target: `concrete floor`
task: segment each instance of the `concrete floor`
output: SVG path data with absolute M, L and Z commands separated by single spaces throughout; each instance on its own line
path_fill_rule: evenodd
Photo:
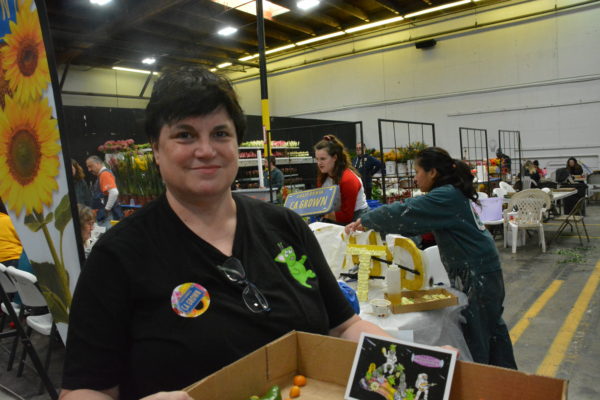
M 588 205 L 586 222 L 591 241 L 581 246 L 576 235 L 567 229 L 558 241 L 553 241 L 544 254 L 538 246 L 538 238 L 536 233 L 529 237 L 525 246 L 518 249 L 516 254 L 512 254 L 510 248 L 503 249 L 501 237 L 497 237 L 497 244 L 501 255 L 506 289 L 505 319 L 513 335 L 520 335 L 514 344 L 516 358 L 520 370 L 529 373 L 539 373 L 569 380 L 569 399 L 588 400 L 600 399 L 600 341 L 595 337 L 600 330 L 600 291 L 597 286 L 600 275 L 600 203 L 596 202 Z M 22 378 L 16 378 L 16 368 L 9 372 L 5 371 L 11 339 L 0 340 L 0 400 L 11 399 L 48 399 L 47 394 L 37 395 L 39 379 L 29 363 Z M 64 356 L 64 349 L 61 343 L 53 342 L 54 355 L 49 373 L 56 386 L 60 386 L 62 360 Z M 48 337 L 36 337 L 35 343 L 40 355 L 44 358 Z M 551 221 L 545 226 L 546 240 L 551 239 L 559 224 Z M 547 288 L 558 288 L 552 293 L 548 293 Z

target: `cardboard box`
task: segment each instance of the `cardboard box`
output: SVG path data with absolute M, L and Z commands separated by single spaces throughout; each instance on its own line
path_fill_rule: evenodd
M 409 298 L 416 302 L 413 304 L 408 304 L 404 305 L 396 303 L 392 303 L 391 307 L 392 313 L 396 314 L 412 312 L 423 311 L 438 309 L 456 305 L 458 304 L 458 298 L 451 293 L 444 289 L 440 288 L 441 289 L 435 289 L 411 291 L 402 291 L 402 296 Z M 443 294 L 446 296 L 451 296 L 450 298 L 428 301 L 423 299 L 423 296 L 428 294 L 430 295 L 435 294 Z
M 303 388 L 299 400 L 343 400 L 357 345 L 356 343 L 326 336 L 297 332 L 290 333 L 192 385 L 185 390 L 196 400 L 247 400 L 253 393 L 262 396 L 273 384 L 278 384 L 282 389 L 282 399 L 287 398 L 294 374 L 301 374 L 307 376 L 308 382 Z M 567 400 L 567 384 L 566 380 L 531 375 L 512 370 L 458 361 L 455 369 L 450 400 Z

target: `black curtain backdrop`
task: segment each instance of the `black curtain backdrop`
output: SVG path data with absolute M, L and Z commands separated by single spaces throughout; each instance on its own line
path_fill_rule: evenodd
M 88 156 L 95 155 L 103 157 L 103 153 L 98 151 L 98 147 L 108 140 L 116 140 L 133 139 L 137 145 L 148 141 L 144 129 L 144 109 L 95 107 L 63 106 L 64 123 L 71 156 L 85 169 L 85 161 Z M 314 155 L 312 147 L 326 134 L 333 134 L 339 137 L 349 150 L 354 150 L 356 143 L 356 124 L 340 121 L 279 117 L 271 117 L 272 140 L 295 140 L 300 141 L 300 150 L 309 151 L 310 155 Z M 249 115 L 247 119 L 247 130 L 243 141 L 258 140 L 263 138 L 261 116 Z M 314 165 L 307 164 L 300 169 L 300 174 L 307 179 L 307 186 L 312 186 L 316 173 Z M 92 180 L 91 175 L 87 174 L 87 180 Z M 326 125 L 321 128 L 317 125 Z M 342 124 L 332 126 L 329 124 Z

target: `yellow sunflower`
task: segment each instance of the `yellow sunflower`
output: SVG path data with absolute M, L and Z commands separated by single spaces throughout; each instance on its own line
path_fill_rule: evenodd
M 2 58 L 3 54 L 0 50 L 0 107 L 4 110 L 5 102 L 5 96 L 12 96 L 12 91 L 10 90 L 9 83 L 5 77 L 5 71 L 2 67 Z M 6 45 L 4 43 L 0 43 L 0 49 L 5 47 Z
M 6 71 L 5 77 L 8 79 L 10 88 L 13 92 L 16 100 L 22 103 L 26 103 L 39 97 L 50 81 L 49 71 L 43 39 L 37 10 L 31 11 L 31 0 L 19 1 L 19 8 L 17 13 L 16 22 L 10 21 L 10 29 L 11 33 L 3 36 L 7 46 L 2 48 L 2 66 Z
M 58 155 L 61 150 L 56 120 L 51 118 L 51 109 L 45 97 L 39 102 L 22 105 L 7 96 L 4 112 L 0 112 L 0 196 L 8 207 L 13 210 L 19 215 L 23 207 L 28 215 L 33 210 L 41 214 L 44 204 L 48 205 L 52 204 L 52 192 L 59 188 L 55 178 L 58 174 L 59 166 L 59 160 Z

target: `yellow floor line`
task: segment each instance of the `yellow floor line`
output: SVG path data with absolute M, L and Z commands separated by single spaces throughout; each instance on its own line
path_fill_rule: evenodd
M 560 237 L 573 237 L 577 238 L 580 236 L 574 235 L 565 235 L 561 234 Z M 600 239 L 600 237 L 590 236 L 588 237 L 591 239 Z M 582 234 L 582 239 L 586 239 L 586 238 L 585 234 Z
M 531 306 L 517 323 L 510 331 L 510 335 L 513 345 L 518 341 L 521 336 L 530 324 L 531 320 L 537 316 L 556 293 L 564 282 L 563 280 L 554 280 L 551 284 L 538 298 Z
M 565 356 L 572 339 L 600 281 L 600 261 L 598 261 L 592 273 L 560 329 L 545 357 L 537 370 L 537 374 L 551 377 L 555 376 L 558 369 Z
M 562 225 L 562 223 L 556 222 L 544 222 L 544 225 Z M 595 224 L 585 223 L 586 226 L 600 226 L 600 224 Z

